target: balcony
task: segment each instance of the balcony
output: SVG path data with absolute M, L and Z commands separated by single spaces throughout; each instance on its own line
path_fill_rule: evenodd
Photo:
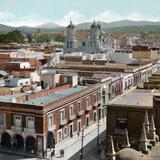
M 81 111 L 78 111 L 78 116 L 81 116 L 83 114 L 83 110 L 79 110 Z
M 11 128 L 12 132 L 17 133 L 22 133 L 22 128 L 21 127 L 11 126 Z
M 62 120 L 60 121 L 60 125 L 65 125 L 67 123 L 67 119 Z
M 71 120 L 71 121 L 75 119 L 76 118 L 75 114 L 73 114 L 69 116 L 69 120 Z
M 24 135 L 34 135 L 35 133 L 35 129 L 33 128 L 34 129 L 28 128 L 24 128 Z
M 93 107 L 96 108 L 98 106 L 98 102 L 96 102 L 98 101 L 94 102 Z
M 56 129 L 56 125 L 52 125 L 54 126 L 51 126 L 47 129 L 50 131 L 52 131 Z
M 102 103 L 100 99 L 97 103 L 98 103 L 98 107 L 101 107 L 102 105 Z
M 91 110 L 91 105 L 87 105 L 89 106 L 86 106 L 86 110 L 89 111 Z

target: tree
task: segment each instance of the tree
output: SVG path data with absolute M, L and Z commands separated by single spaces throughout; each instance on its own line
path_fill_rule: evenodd
M 0 37 L 0 43 L 8 43 L 12 42 L 21 43 L 24 41 L 24 38 L 20 31 L 16 30 L 15 30 L 11 32 L 9 32 L 6 34 L 1 34 Z
M 28 42 L 31 43 L 32 42 L 32 38 L 33 38 L 31 34 L 27 34 Z

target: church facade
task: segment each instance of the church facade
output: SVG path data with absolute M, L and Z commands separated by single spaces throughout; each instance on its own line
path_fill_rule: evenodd
M 67 26 L 66 33 L 65 41 L 64 46 L 64 53 L 82 52 L 89 54 L 95 54 L 106 53 L 108 50 L 118 48 L 118 44 L 117 42 L 111 35 L 107 36 L 105 32 L 102 29 L 100 23 L 96 23 L 94 20 L 91 26 L 90 27 L 90 31 L 89 29 L 90 35 L 89 34 L 88 38 L 83 38 L 79 40 L 77 40 L 76 35 L 76 26 L 70 20 L 70 24 Z

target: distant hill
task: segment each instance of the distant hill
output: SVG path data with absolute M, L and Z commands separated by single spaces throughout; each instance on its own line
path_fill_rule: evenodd
M 1 24 L 0 25 L 0 33 L 4 33 L 9 32 L 16 29 L 17 28 L 9 26 Z
M 112 28 L 119 27 L 123 27 L 138 26 L 160 26 L 160 22 L 144 21 L 138 21 L 124 20 L 120 20 L 122 21 L 117 21 L 108 23 L 104 22 L 100 22 L 101 25 L 103 29 Z M 83 22 L 85 23 L 81 23 L 77 25 L 77 29 L 89 29 L 91 24 L 93 23 L 90 22 Z
M 109 32 L 114 31 L 116 32 L 121 31 L 125 32 L 125 29 L 127 29 L 127 32 L 134 31 L 138 32 L 140 29 L 140 31 L 144 29 L 148 31 L 160 31 L 160 22 L 144 21 L 136 21 L 124 20 L 120 20 L 122 21 L 118 21 L 109 23 L 104 22 L 100 22 L 101 25 L 104 30 Z M 65 27 L 64 27 L 52 22 L 50 22 L 34 27 L 23 26 L 19 27 L 14 27 L 1 24 L 0 25 L 0 33 L 4 33 L 12 31 L 16 29 L 24 33 L 32 33 L 39 29 L 42 31 L 40 32 L 63 32 L 65 31 Z M 81 23 L 77 25 L 76 26 L 78 30 L 82 30 L 89 29 L 92 22 L 84 22 L 86 23 Z
M 146 35 L 157 34 L 155 35 L 160 36 L 160 25 L 150 26 L 146 25 L 148 26 L 128 26 L 116 27 L 104 29 L 105 32 L 107 33 L 122 34 L 137 33 L 141 33 Z
M 37 26 L 34 28 L 42 28 L 51 29 L 63 27 L 53 22 L 47 22 L 49 23 L 45 23 Z

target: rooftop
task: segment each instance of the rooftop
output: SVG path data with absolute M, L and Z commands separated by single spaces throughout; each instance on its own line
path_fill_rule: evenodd
M 118 98 L 113 101 L 110 102 L 109 105 L 114 106 L 132 107 L 139 107 L 152 108 L 153 106 L 153 95 L 152 90 L 136 89 L 133 90 L 129 92 L 130 93 L 125 94 L 121 97 Z
M 0 102 L 12 102 L 15 100 L 13 99 L 21 96 L 29 95 L 26 93 L 15 93 L 17 94 L 13 94 L 5 96 L 0 96 Z
M 53 94 L 50 94 L 50 95 L 37 98 L 29 100 L 24 101 L 23 104 L 33 105 L 38 106 L 43 106 L 47 105 L 51 103 L 53 103 L 60 100 L 60 99 L 67 98 L 67 97 L 79 92 L 88 88 L 92 86 L 90 85 L 82 85 L 84 86 L 79 85 L 78 86 L 70 88 L 61 92 L 57 92 Z M 31 94 L 29 93 L 18 93 L 14 94 L 5 96 L 0 96 L 0 102 L 5 102 L 16 103 L 16 98 L 26 96 Z
M 51 103 L 55 102 L 68 96 L 70 96 L 76 93 L 88 88 L 89 87 L 91 86 L 89 85 L 82 86 L 78 85 L 79 86 L 73 87 L 68 89 L 63 91 L 64 92 L 59 92 L 43 97 L 31 100 L 24 102 L 25 104 L 38 105 L 38 106 L 40 105 L 42 106 L 47 105 Z
M 6 62 L 4 63 L 15 64 L 19 64 L 26 63 L 30 63 L 28 62 L 16 61 L 12 61 L 10 62 Z

